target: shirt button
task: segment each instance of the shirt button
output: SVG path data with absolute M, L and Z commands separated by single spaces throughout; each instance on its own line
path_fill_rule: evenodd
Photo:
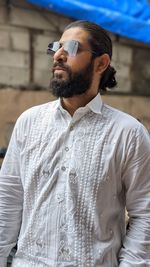
M 70 131 L 72 131 L 74 127 L 72 124 L 70 127 Z
M 64 167 L 63 165 L 61 168 L 62 171 L 65 171 L 66 169 L 65 165 Z
M 69 148 L 67 147 L 65 147 L 65 151 L 69 151 Z

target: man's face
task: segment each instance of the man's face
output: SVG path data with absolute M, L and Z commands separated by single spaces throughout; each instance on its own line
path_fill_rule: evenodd
M 92 84 L 93 77 L 94 61 L 92 58 L 92 54 L 87 40 L 88 38 L 88 33 L 83 30 L 79 28 L 71 28 L 64 32 L 59 42 L 63 46 L 55 52 L 53 57 L 54 59 L 54 63 L 52 71 L 53 76 L 50 82 L 50 89 L 53 94 L 58 97 L 62 97 L 66 98 L 82 94 L 89 90 Z M 75 40 L 79 42 L 80 46 L 76 54 L 77 55 L 71 55 L 65 51 L 64 43 L 71 40 Z

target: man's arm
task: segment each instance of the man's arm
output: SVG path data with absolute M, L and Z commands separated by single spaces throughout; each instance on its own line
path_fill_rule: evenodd
M 126 194 L 126 207 L 128 212 L 129 218 L 129 228 L 124 239 L 123 245 L 119 255 L 120 263 L 119 267 L 150 267 L 150 138 L 148 134 L 142 126 L 140 126 L 135 135 L 134 139 L 135 141 L 129 144 L 129 153 L 126 160 L 124 172 L 123 177 L 123 182 L 125 186 Z
M 0 267 L 6 267 L 7 258 L 11 250 L 15 245 L 17 241 L 18 235 L 20 228 L 22 213 L 23 194 L 23 190 L 20 177 L 20 154 L 18 142 L 17 137 L 17 129 L 15 128 L 13 132 L 11 140 L 4 160 L 0 172 Z

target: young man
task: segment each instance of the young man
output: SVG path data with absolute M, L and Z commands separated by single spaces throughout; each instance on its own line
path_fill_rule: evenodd
M 23 113 L 17 121 L 0 174 L 0 266 L 4 267 L 11 249 L 17 242 L 17 251 L 11 267 L 128 267 L 150 267 L 150 139 L 146 130 L 140 122 L 130 116 L 103 103 L 99 91 L 116 86 L 115 71 L 110 65 L 112 53 L 112 44 L 108 35 L 101 27 L 86 21 L 78 21 L 71 24 L 66 28 L 59 41 L 49 44 L 47 53 L 52 55 L 54 60 L 53 75 L 50 86 L 52 93 L 60 99 L 53 102 L 34 107 Z M 129 226 L 127 232 L 125 222 L 125 206 L 129 215 Z

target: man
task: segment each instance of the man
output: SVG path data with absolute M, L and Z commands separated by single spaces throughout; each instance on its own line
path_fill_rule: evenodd
M 58 100 L 32 108 L 22 114 L 16 123 L 0 175 L 0 266 L 4 267 L 11 249 L 17 242 L 17 251 L 12 263 L 12 267 L 132 267 L 150 267 L 150 140 L 147 132 L 140 122 L 130 116 L 103 103 L 99 91 L 116 86 L 115 69 L 110 64 L 112 53 L 112 43 L 107 33 L 100 27 L 87 21 L 75 21 L 66 28 L 59 41 L 49 44 L 47 53 L 53 55 L 54 65 L 52 71 L 51 90 Z M 127 232 L 125 222 L 125 206 L 129 215 L 129 226 Z

